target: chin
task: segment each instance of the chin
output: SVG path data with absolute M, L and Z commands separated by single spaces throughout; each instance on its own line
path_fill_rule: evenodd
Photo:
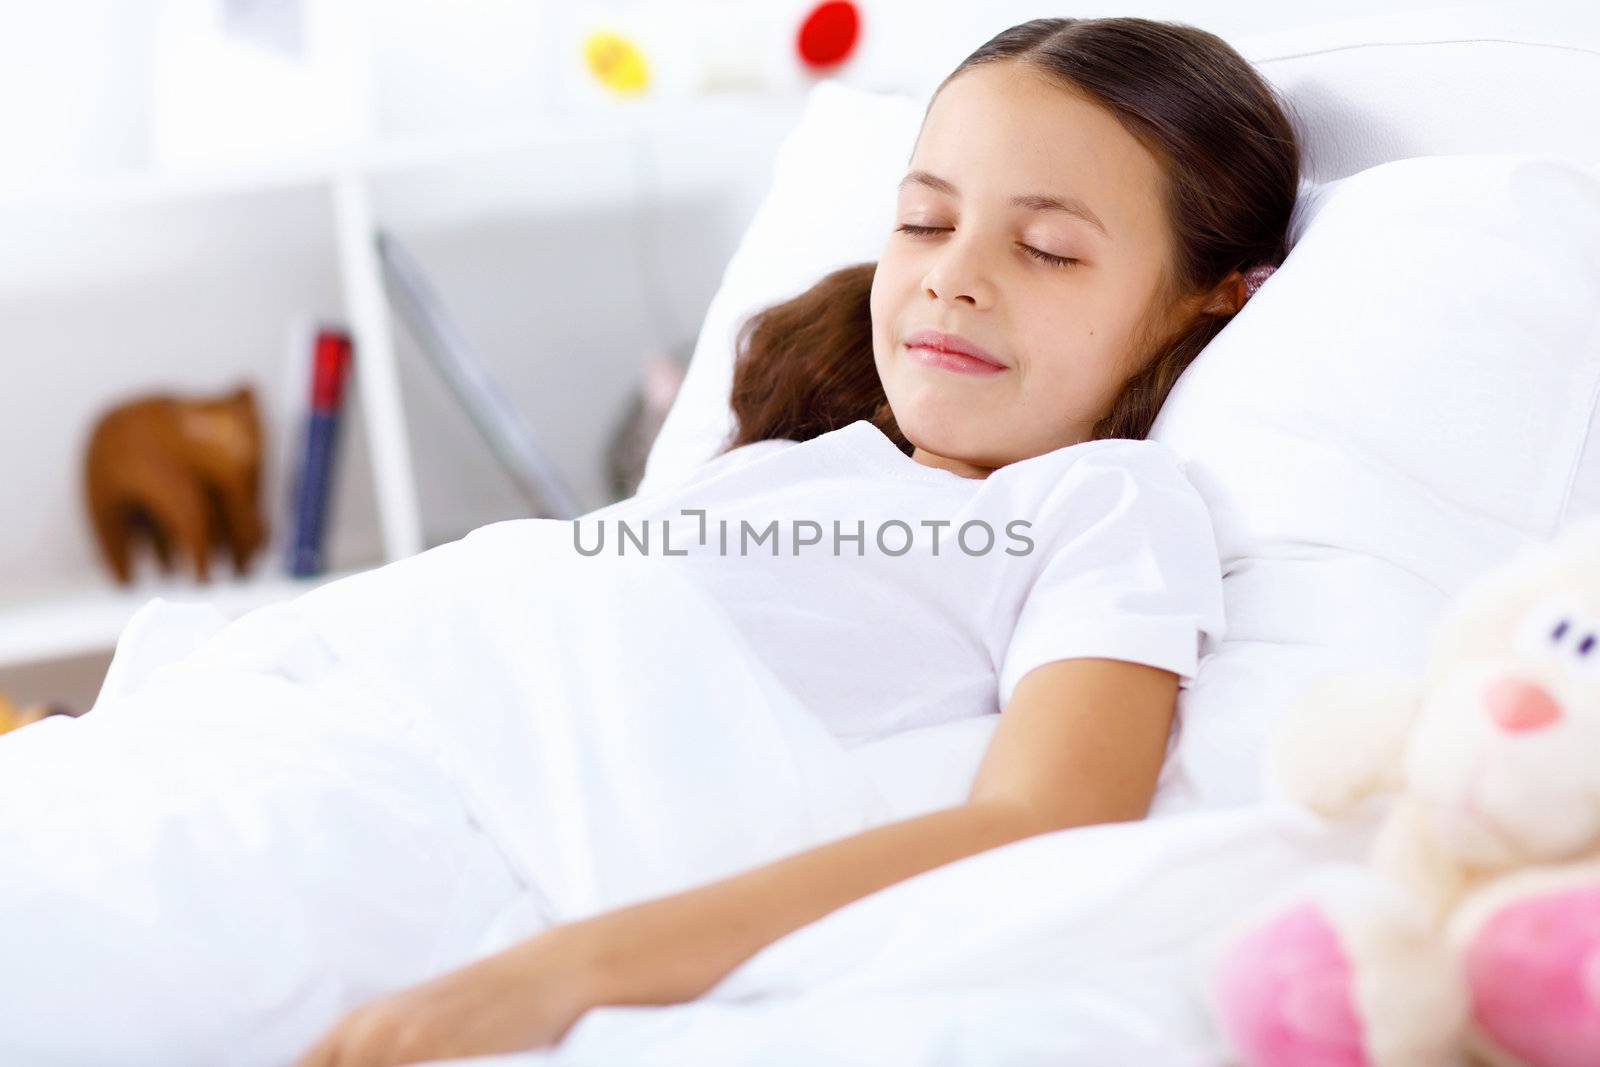
M 934 402 L 924 393 L 915 400 L 891 401 L 897 424 L 905 437 L 918 448 L 943 456 L 957 455 L 972 447 L 976 418 L 969 408 L 963 411 L 957 404 Z

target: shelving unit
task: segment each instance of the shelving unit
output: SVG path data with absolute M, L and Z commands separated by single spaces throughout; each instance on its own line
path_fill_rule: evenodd
M 355 569 L 300 579 L 279 575 L 254 576 L 241 580 L 220 582 L 208 587 L 191 580 L 164 578 L 140 582 L 129 588 L 109 590 L 95 587 L 11 606 L 0 617 L 0 669 L 80 656 L 110 649 L 133 613 L 150 599 L 159 596 L 171 600 L 205 599 L 233 618 L 265 604 L 293 596 L 359 571 Z
M 13 447 L 0 461 L 0 485 L 12 507 L 0 534 L 0 689 L 7 669 L 110 649 L 133 612 L 151 596 L 208 599 L 233 615 L 429 547 L 426 483 L 441 467 L 478 495 L 470 505 L 451 503 L 446 537 L 499 517 L 487 454 L 467 468 L 456 454 L 473 446 L 439 401 L 406 386 L 427 374 L 410 370 L 388 311 L 370 235 L 379 224 L 410 242 L 431 271 L 435 260 L 468 280 L 443 288 L 468 308 L 538 300 L 537 285 L 516 276 L 513 264 L 560 248 L 529 245 L 561 227 L 606 226 L 628 234 L 642 210 L 664 228 L 716 217 L 714 239 L 671 246 L 672 262 L 651 264 L 665 290 L 699 274 L 697 299 L 706 300 L 766 182 L 777 145 L 804 105 L 800 97 L 714 97 L 540 118 L 520 125 L 383 145 L 337 158 L 246 169 L 72 183 L 0 197 L 0 357 L 9 385 L 0 395 L 0 423 Z M 139 392 L 219 393 L 246 380 L 256 383 L 269 433 L 263 492 L 273 536 L 246 580 L 233 580 L 220 558 L 212 585 L 153 576 L 154 562 L 146 557 L 132 589 L 117 588 L 97 558 L 81 503 L 81 447 L 93 417 L 106 406 Z M 289 458 L 295 453 L 303 332 L 316 322 L 338 322 L 353 334 L 356 353 L 329 518 L 328 576 L 299 581 L 282 574 Z M 602 408 L 620 399 L 636 368 L 620 356 L 574 366 L 590 333 L 616 329 L 615 315 L 585 317 L 547 283 L 550 318 L 569 313 L 573 351 L 491 367 L 515 395 L 531 395 L 568 475 L 578 484 L 597 457 Z M 575 260 L 571 285 L 590 270 L 631 314 L 663 295 L 635 276 L 639 249 L 623 246 L 611 265 Z M 593 507 L 604 503 L 594 477 L 585 496 Z M 505 348 L 516 323 L 489 332 Z M 687 313 L 674 329 L 698 330 L 697 317 Z M 501 289 L 485 297 L 485 276 Z M 665 303 L 684 306 L 681 288 Z M 506 254 L 514 238 L 524 259 Z M 650 340 L 654 323 L 634 331 Z

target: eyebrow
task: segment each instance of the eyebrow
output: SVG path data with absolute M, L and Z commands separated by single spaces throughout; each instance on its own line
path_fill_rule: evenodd
M 1092 225 L 1108 238 L 1108 231 L 1097 215 L 1082 201 L 1073 197 L 1059 197 L 1051 194 L 1033 193 L 1016 195 L 1009 198 L 1008 203 L 1032 211 L 1052 211 L 1072 215 Z M 903 189 L 908 185 L 921 185 L 940 193 L 954 197 L 960 197 L 958 191 L 952 183 L 927 171 L 918 169 L 908 172 L 896 188 Z

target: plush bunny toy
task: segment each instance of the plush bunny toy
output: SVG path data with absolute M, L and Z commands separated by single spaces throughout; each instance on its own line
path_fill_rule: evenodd
M 1210 1003 L 1224 1034 L 1248 1067 L 1428 1067 L 1467 1061 L 1505 1067 L 1600 1066 L 1600 519 L 1586 518 L 1564 526 L 1550 543 L 1527 550 L 1459 597 L 1442 620 L 1424 676 L 1416 679 L 1389 672 L 1339 678 L 1314 687 L 1288 715 L 1268 754 L 1269 779 L 1277 792 L 1326 816 L 1382 815 L 1370 860 L 1353 878 L 1321 884 L 1298 903 L 1257 916 L 1229 938 L 1211 977 Z

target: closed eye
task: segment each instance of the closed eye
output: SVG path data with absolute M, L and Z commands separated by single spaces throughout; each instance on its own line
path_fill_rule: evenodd
M 1066 267 L 1078 264 L 1080 261 L 1074 258 L 1053 255 L 1024 244 L 1018 244 L 1023 251 L 1034 258 L 1054 266 Z M 924 236 L 938 232 L 942 232 L 949 228 L 931 227 L 908 224 L 902 224 L 896 227 L 897 232 L 902 232 L 914 237 Z

